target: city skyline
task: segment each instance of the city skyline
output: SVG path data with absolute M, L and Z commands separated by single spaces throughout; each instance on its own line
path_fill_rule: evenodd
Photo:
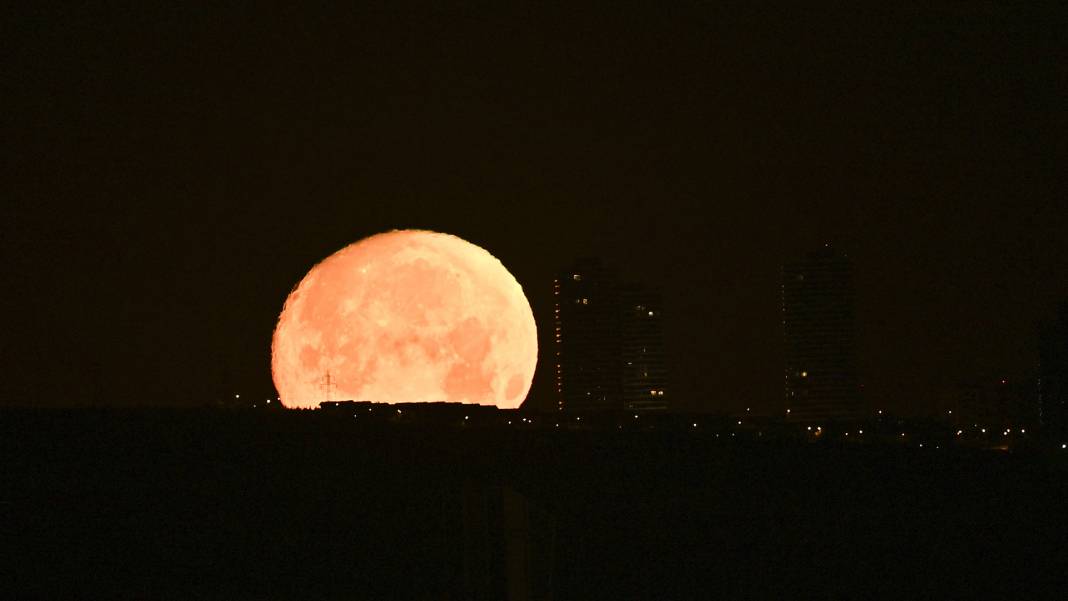
M 220 7 L 216 13 L 179 12 L 145 20 L 82 11 L 28 16 L 13 39 L 11 113 L 3 128 L 19 150 L 10 166 L 3 224 L 5 313 L 12 316 L 2 352 L 12 374 L 0 384 L 4 404 L 192 405 L 223 394 L 271 395 L 268 344 L 285 296 L 315 261 L 363 237 L 399 227 L 448 231 L 491 251 L 512 271 L 532 301 L 543 350 L 551 345 L 552 278 L 557 267 L 578 256 L 602 256 L 628 278 L 659 287 L 672 310 L 665 332 L 674 408 L 715 412 L 754 406 L 770 413 L 783 410 L 778 275 L 783 262 L 830 241 L 857 262 L 858 368 L 868 402 L 913 415 L 929 411 L 966 381 L 1032 379 L 1038 362 L 1036 329 L 1068 295 L 1062 97 L 1052 85 L 1063 73 L 1053 8 L 883 8 L 879 16 L 820 9 L 767 13 L 747 8 L 686 7 L 673 17 L 630 5 L 605 22 L 595 13 L 547 12 L 535 18 L 518 9 L 335 15 L 358 33 L 342 38 L 290 33 L 285 19 L 254 25 Z M 273 67 L 261 63 L 261 35 L 291 40 L 295 50 Z M 532 396 L 552 398 L 551 357 L 541 354 Z M 234 23 L 229 45 L 217 36 L 212 15 Z
M 8 159 L 0 163 L 0 509 L 4 515 L 5 597 L 16 599 L 450 599 L 527 601 L 736 598 L 1043 598 L 1067 590 L 1068 480 L 1068 3 L 929 2 L 913 4 L 671 3 L 341 3 L 283 6 L 17 2 L 4 14 L 0 131 Z

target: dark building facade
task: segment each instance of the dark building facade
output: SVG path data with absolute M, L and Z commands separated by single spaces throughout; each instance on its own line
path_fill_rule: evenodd
M 629 410 L 662 410 L 667 408 L 666 388 L 667 380 L 667 370 L 663 339 L 663 296 L 648 287 L 637 285 L 625 285 L 620 288 L 619 300 L 620 310 L 620 348 L 622 396 L 624 407 Z
M 1038 401 L 1040 422 L 1044 430 L 1050 434 L 1060 436 L 1068 434 L 1068 301 L 1060 306 L 1056 321 L 1041 327 L 1039 335 L 1039 358 Z
M 583 259 L 561 272 L 554 282 L 555 314 L 554 333 L 556 409 L 563 411 L 601 411 L 662 409 L 666 407 L 666 371 L 662 332 L 662 302 L 659 295 L 647 288 L 622 284 L 616 273 L 596 259 Z
M 785 395 L 790 417 L 795 420 L 851 419 L 860 417 L 859 387 L 856 364 L 855 319 L 855 287 L 852 263 L 846 256 L 830 246 L 809 253 L 804 259 L 785 264 L 782 273 L 782 303 L 785 349 Z
M 1037 417 L 1035 394 L 1032 380 L 1021 380 L 996 379 L 963 384 L 958 387 L 958 399 L 951 413 L 945 413 L 944 417 L 961 427 L 977 427 L 995 430 L 1026 428 L 1036 425 Z

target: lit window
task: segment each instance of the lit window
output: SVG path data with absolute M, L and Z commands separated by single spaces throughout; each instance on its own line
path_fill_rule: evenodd
M 580 274 L 573 274 L 573 276 L 572 277 L 574 281 L 581 281 L 582 278 Z
M 807 377 L 808 375 L 807 371 L 802 371 L 801 374 L 802 377 Z
M 648 314 L 650 316 L 654 316 L 654 312 L 653 311 L 649 311 Z
M 581 302 L 585 305 L 588 304 L 588 300 L 587 298 L 583 298 Z

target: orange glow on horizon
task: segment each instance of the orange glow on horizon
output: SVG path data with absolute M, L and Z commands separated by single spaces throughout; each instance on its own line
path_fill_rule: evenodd
M 455 236 L 422 230 L 399 230 L 372 236 L 345 247 L 313 267 L 287 298 L 272 340 L 272 375 L 283 406 L 294 408 L 314 408 L 323 400 L 361 400 L 396 403 L 437 401 L 490 404 L 503 408 L 518 408 L 529 392 L 537 360 L 536 326 L 530 306 L 518 282 L 492 254 Z

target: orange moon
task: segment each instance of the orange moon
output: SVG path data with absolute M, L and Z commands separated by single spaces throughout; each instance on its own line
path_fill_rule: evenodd
M 537 335 L 533 313 L 521 287 L 501 262 L 484 249 L 452 235 L 420 230 L 399 230 L 371 236 L 347 246 L 314 266 L 288 296 L 272 339 L 272 376 L 282 404 L 290 408 L 315 408 L 321 401 L 346 399 L 392 403 L 446 401 L 516 408 L 524 401 L 531 385 L 537 361 Z

